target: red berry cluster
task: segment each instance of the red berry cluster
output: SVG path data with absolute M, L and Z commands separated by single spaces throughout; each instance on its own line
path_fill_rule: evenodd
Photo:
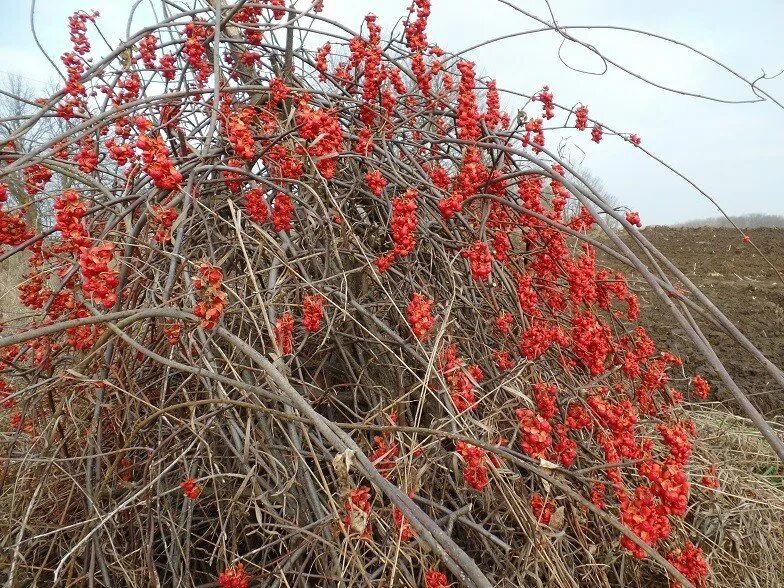
M 269 215 L 269 209 L 265 197 L 265 192 L 260 188 L 253 188 L 245 193 L 245 208 L 250 219 L 259 224 L 263 224 L 266 222 Z
M 482 118 L 485 125 L 489 131 L 494 131 L 500 127 L 504 128 L 509 126 L 509 119 L 508 114 L 500 112 L 500 100 L 496 80 L 490 80 L 487 82 L 486 111 Z
M 506 335 L 510 334 L 510 328 L 514 323 L 514 316 L 506 311 L 502 311 L 496 318 L 495 323 L 500 332 Z
M 223 278 L 223 271 L 218 267 L 203 262 L 199 267 L 199 275 L 193 281 L 194 288 L 198 291 L 200 299 L 193 311 L 196 316 L 201 319 L 202 327 L 209 330 L 215 327 L 225 308 L 227 295 L 222 286 Z
M 449 344 L 438 357 L 438 370 L 448 385 L 450 397 L 456 410 L 461 413 L 475 408 L 477 403 L 474 393 L 475 383 L 478 383 L 485 377 L 478 365 L 473 365 L 466 371 L 465 362 L 458 356 L 456 344 Z
M 223 571 L 218 577 L 218 584 L 219 588 L 249 588 L 249 579 L 243 563 L 239 563 Z
M 43 191 L 53 175 L 52 171 L 40 164 L 33 164 L 23 169 L 24 187 L 25 191 L 31 196 L 35 196 Z
M 584 130 L 587 128 L 588 120 L 588 107 L 584 105 L 581 105 L 574 111 L 576 116 L 575 128 L 579 130 Z
M 553 95 L 550 91 L 548 86 L 544 86 L 541 92 L 534 96 L 534 100 L 542 102 L 543 110 L 543 115 L 545 119 L 549 120 L 555 117 L 554 110 Z
M 280 192 L 275 195 L 273 202 L 272 213 L 271 217 L 274 230 L 286 232 L 290 231 L 292 227 L 292 220 L 294 212 L 294 204 L 292 199 L 286 192 Z
M 143 152 L 141 157 L 145 172 L 153 181 L 156 187 L 166 190 L 172 190 L 178 187 L 182 181 L 182 176 L 170 158 L 170 154 L 163 137 L 158 134 L 153 135 L 141 134 L 136 141 L 136 146 Z
M 167 338 L 169 345 L 174 346 L 178 344 L 181 334 L 182 326 L 180 322 L 175 322 L 163 330 Z
M 323 296 L 318 294 L 304 296 L 302 303 L 303 313 L 302 323 L 306 330 L 313 333 L 319 330 L 324 316 L 324 304 L 325 300 Z
M 642 223 L 638 212 L 628 212 L 626 215 L 626 221 L 633 225 L 638 227 L 642 227 Z
M 460 441 L 456 443 L 456 452 L 465 460 L 464 477 L 467 484 L 478 491 L 482 491 L 489 483 L 487 454 L 484 449 Z
M 155 60 L 157 48 L 157 36 L 150 34 L 148 34 L 141 39 L 139 43 L 139 55 L 146 69 L 155 70 Z
M 514 368 L 516 364 L 512 357 L 511 353 L 507 350 L 498 350 L 494 352 L 494 356 L 495 362 L 497 367 L 501 372 L 510 370 Z
M 370 521 L 371 511 L 372 507 L 370 494 L 371 490 L 366 486 L 359 486 L 351 490 L 348 497 L 344 502 L 345 515 L 343 521 L 344 529 L 347 535 L 358 535 L 361 540 L 370 540 L 372 536 L 372 525 Z
M 457 99 L 457 116 L 456 125 L 457 135 L 459 139 L 469 141 L 474 141 L 479 139 L 482 134 L 479 125 L 480 118 L 477 106 L 475 91 L 475 80 L 474 63 L 467 61 L 461 61 L 457 63 L 457 68 L 461 75 Z
M 522 355 L 530 360 L 534 360 L 540 357 L 549 349 L 551 345 L 556 344 L 562 347 L 568 347 L 570 341 L 564 329 L 559 325 L 548 325 L 540 321 L 532 322 L 528 329 L 524 331 L 519 342 L 519 348 Z
M 82 290 L 86 296 L 90 296 L 105 308 L 111 308 L 117 300 L 116 290 L 119 284 L 119 274 L 117 270 L 110 269 L 110 264 L 114 259 L 114 244 L 106 242 L 91 248 L 82 248 L 79 257 L 79 263 L 82 275 Z
M 272 9 L 272 15 L 275 20 L 279 20 L 283 19 L 286 14 L 285 4 L 286 4 L 285 0 L 270 0 L 269 4 L 276 7 Z
M 667 560 L 693 584 L 697 588 L 705 588 L 708 583 L 708 578 L 710 570 L 703 554 L 702 549 L 687 541 L 683 548 L 675 550 L 667 555 Z M 670 584 L 671 588 L 676 588 L 681 585 L 673 580 Z
M 98 12 L 87 13 L 81 11 L 75 13 L 68 18 L 68 24 L 72 46 L 72 50 L 64 53 L 60 58 L 66 69 L 66 84 L 64 90 L 66 95 L 58 104 L 56 110 L 57 116 L 67 121 L 86 110 L 86 90 L 81 79 L 87 69 L 87 63 L 83 57 L 90 52 L 91 46 L 86 34 L 87 28 L 87 22 L 94 22 L 99 15 Z
M 424 588 L 448 588 L 449 584 L 447 576 L 444 573 L 434 569 L 430 569 L 425 574 L 425 581 Z
M 603 134 L 603 128 L 599 123 L 595 123 L 592 129 L 591 134 L 592 141 L 598 143 L 601 141 Z
M 543 122 L 541 118 L 533 118 L 525 123 L 525 127 L 526 133 L 523 137 L 522 142 L 525 147 L 533 144 L 533 152 L 537 154 L 541 152 L 541 148 L 545 146 L 545 138 Z
M 554 501 L 548 498 L 544 498 L 540 493 L 533 493 L 530 499 L 530 503 L 533 515 L 540 524 L 545 525 L 549 525 L 556 506 Z
M 189 479 L 184 480 L 180 485 L 183 492 L 184 496 L 190 500 L 196 500 L 200 495 L 203 489 L 198 485 L 196 480 L 192 478 L 187 478 Z
M 169 242 L 171 239 L 171 228 L 178 216 L 177 210 L 173 208 L 160 205 L 152 205 L 151 218 L 156 228 L 154 236 L 155 241 L 162 244 Z
M 251 122 L 254 112 L 252 108 L 244 108 L 231 112 L 226 121 L 226 136 L 235 154 L 242 159 L 249 160 L 253 158 L 255 154 L 255 146 L 253 134 L 251 130 Z
M 88 174 L 96 169 L 98 162 L 98 153 L 95 145 L 95 141 L 90 136 L 86 136 L 79 140 L 79 150 L 74 158 L 74 161 L 82 173 Z
M 80 198 L 79 193 L 73 190 L 66 190 L 54 200 L 55 221 L 54 229 L 59 231 L 65 249 L 75 251 L 90 244 L 88 234 L 83 222 L 84 217 L 87 211 L 87 203 Z
M 402 542 L 406 542 L 414 539 L 417 535 L 406 518 L 404 516 L 401 510 L 397 507 L 393 507 L 392 512 L 393 518 L 399 539 Z
M 492 257 L 490 253 L 488 245 L 483 241 L 475 241 L 472 245 L 461 252 L 462 257 L 466 258 L 470 264 L 472 279 L 479 281 L 486 281 L 489 277 L 492 271 Z
M 621 520 L 632 532 L 649 545 L 654 545 L 671 534 L 671 526 L 664 510 L 655 500 L 652 491 L 646 486 L 638 486 L 635 490 L 634 497 L 630 500 L 622 495 L 621 499 Z M 621 545 L 627 549 L 636 557 L 641 559 L 645 557 L 645 551 L 625 535 L 621 540 Z
M 710 393 L 710 385 L 706 379 L 699 375 L 696 375 L 692 380 L 692 384 L 694 392 L 697 397 L 701 399 L 706 399 Z
M 213 33 L 213 27 L 204 24 L 196 20 L 186 23 L 184 32 L 186 39 L 183 50 L 187 63 L 195 72 L 195 76 L 197 84 L 200 88 L 205 86 L 207 80 L 212 72 L 212 66 L 206 52 L 206 46 L 207 38 Z
M 343 149 L 343 133 L 340 121 L 335 111 L 321 108 L 311 108 L 303 98 L 296 110 L 296 121 L 299 127 L 299 136 L 307 144 L 303 151 L 314 161 L 317 171 L 327 180 L 332 179 L 335 175 L 338 156 Z
M 407 307 L 407 315 L 408 321 L 414 335 L 419 341 L 424 342 L 428 339 L 429 333 L 435 323 L 435 319 L 432 315 L 432 308 L 434 301 L 423 293 L 414 293 Z
M 394 469 L 397 459 L 400 455 L 400 447 L 394 440 L 389 441 L 387 437 L 380 435 L 374 437 L 375 448 L 370 456 L 370 460 L 381 474 L 385 477 L 389 477 Z
M 391 203 L 392 209 L 391 222 L 390 220 L 392 238 L 394 246 L 392 251 L 396 256 L 404 257 L 410 254 L 414 249 L 416 245 L 415 234 L 417 226 L 417 192 L 412 189 L 408 189 L 403 196 L 393 198 Z
M 328 42 L 317 50 L 314 62 L 316 71 L 319 72 L 319 80 L 324 83 L 327 79 L 328 67 L 327 59 L 331 52 L 331 44 Z
M 364 177 L 366 184 L 373 194 L 380 196 L 387 183 L 382 174 L 379 170 L 373 170 L 366 173 Z
M 718 489 L 720 486 L 720 481 L 718 477 L 718 468 L 714 463 L 709 469 L 707 474 L 706 474 L 701 478 L 700 483 L 705 487 L 711 489 Z
M 293 353 L 293 339 L 294 319 L 291 313 L 287 312 L 283 314 L 276 320 L 275 329 L 276 342 L 278 347 L 283 355 L 287 355 Z
M 177 71 L 176 66 L 176 56 L 172 54 L 165 54 L 160 57 L 158 69 L 160 70 L 161 74 L 165 80 L 170 81 L 174 79 Z
M 269 84 L 270 94 L 269 102 L 270 106 L 276 106 L 285 100 L 289 93 L 289 89 L 285 82 L 278 77 L 273 77 Z
M 549 421 L 542 416 L 529 409 L 516 409 L 516 415 L 518 420 L 521 433 L 521 439 L 520 444 L 523 451 L 528 455 L 536 459 L 543 458 L 548 455 L 553 442 L 552 435 L 553 428 Z
M 23 243 L 32 236 L 32 232 L 21 214 L 11 214 L 3 210 L 3 204 L 5 201 L 7 189 L 4 184 L 0 184 L 0 192 L 3 196 L 0 200 L 0 245 L 7 245 L 16 246 Z

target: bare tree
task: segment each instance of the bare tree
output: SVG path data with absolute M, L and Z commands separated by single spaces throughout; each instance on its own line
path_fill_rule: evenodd
M 0 86 L 0 144 L 5 145 L 7 137 L 13 136 L 20 127 L 40 107 L 35 103 L 36 93 L 33 87 L 19 74 L 8 73 L 3 76 Z M 24 208 L 29 226 L 40 228 L 43 214 L 43 200 L 31 198 L 24 189 L 24 180 L 20 171 L 9 175 L 4 181 L 7 183 L 12 203 Z M 58 131 L 58 121 L 50 117 L 42 117 L 29 131 L 15 140 L 13 148 L 20 153 L 26 153 L 39 146 L 47 143 Z
M 758 213 L 748 214 L 733 216 L 728 219 L 724 217 L 716 217 L 699 219 L 678 224 L 677 226 L 688 227 L 698 227 L 729 228 L 733 226 L 732 223 L 736 226 L 747 229 L 762 228 L 784 228 L 784 216 Z
M 620 203 L 617 197 L 608 192 L 602 180 L 589 170 L 580 167 L 575 169 L 576 175 L 567 172 L 567 178 L 573 183 L 582 188 L 593 192 L 599 195 L 611 209 L 618 209 Z M 570 219 L 578 215 L 582 206 L 576 197 L 568 201 L 565 213 L 565 218 Z M 621 225 L 613 218 L 605 213 L 604 217 L 609 226 L 617 230 Z M 591 204 L 591 211 L 595 214 L 603 214 L 602 211 L 598 206 Z

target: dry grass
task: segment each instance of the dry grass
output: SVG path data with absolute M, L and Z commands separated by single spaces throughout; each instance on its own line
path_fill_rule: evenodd
M 714 575 L 715 585 L 722 588 L 734 588 L 739 586 L 774 587 L 784 586 L 784 528 L 782 522 L 784 515 L 784 469 L 765 441 L 747 420 L 727 413 L 722 410 L 696 410 L 692 416 L 701 435 L 701 442 L 695 456 L 695 463 L 717 464 L 719 468 L 720 490 L 713 490 L 694 485 L 694 491 L 697 495 L 687 519 L 701 538 L 700 543 L 708 555 Z

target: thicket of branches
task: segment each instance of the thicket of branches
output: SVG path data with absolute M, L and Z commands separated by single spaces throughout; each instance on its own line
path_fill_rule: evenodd
M 88 27 L 101 22 L 94 13 L 76 13 L 69 21 L 73 49 L 63 56 L 67 85 L 21 119 L 2 147 L 3 178 L 22 175 L 26 197 L 52 206 L 53 227 L 40 229 L 25 216 L 25 201 L 9 201 L 0 214 L 1 260 L 23 253 L 30 270 L 18 292 L 30 315 L 4 325 L 0 340 L 5 411 L 0 508 L 8 522 L 1 544 L 8 584 L 240 586 L 553 586 L 706 585 L 710 572 L 694 519 L 719 483 L 716 472 L 695 443 L 698 431 L 683 404 L 685 395 L 707 395 L 708 381 L 682 372 L 678 357 L 657 348 L 637 322 L 637 302 L 622 276 L 596 266 L 595 247 L 638 270 L 671 310 L 777 454 L 784 457 L 780 440 L 724 369 L 690 316 L 700 312 L 720 324 L 781 383 L 784 377 L 638 230 L 638 214 L 620 211 L 546 144 L 546 135 L 567 127 L 641 149 L 639 137 L 616 132 L 592 118 L 585 106 L 562 109 L 547 88 L 536 91 L 514 119 L 502 111 L 495 81 L 477 79 L 471 62 L 452 57 L 427 39 L 428 0 L 415 0 L 399 37 L 386 39 L 371 15 L 358 32 L 322 17 L 320 3 L 289 9 L 282 1 L 197 4 L 191 10 L 164 3 L 161 21 L 138 31 L 106 57 L 90 57 Z M 24 147 L 23 140 L 47 116 L 64 125 L 53 140 Z M 328 43 L 311 47 L 301 38 L 328 30 Z M 635 254 L 611 225 L 622 225 L 638 248 Z M 595 242 L 596 227 L 608 236 Z

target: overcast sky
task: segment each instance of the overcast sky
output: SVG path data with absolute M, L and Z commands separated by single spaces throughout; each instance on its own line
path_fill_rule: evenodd
M 592 116 L 623 132 L 636 132 L 643 138 L 643 145 L 688 176 L 721 204 L 731 214 L 762 212 L 784 215 L 784 201 L 779 167 L 784 161 L 784 141 L 777 135 L 784 127 L 784 110 L 769 102 L 750 104 L 722 104 L 665 92 L 613 69 L 601 76 L 579 73 L 564 66 L 558 59 L 559 37 L 551 32 L 515 37 L 472 52 L 465 56 L 476 62 L 478 75 L 496 78 L 500 87 L 531 94 L 548 83 L 558 103 L 570 106 L 580 102 L 588 105 Z M 752 79 L 766 72 L 769 76 L 784 70 L 784 45 L 781 41 L 781 27 L 784 23 L 784 3 L 780 0 L 754 0 L 742 3 L 725 0 L 661 0 L 654 2 L 619 0 L 551 0 L 550 5 L 560 25 L 611 25 L 642 29 L 686 42 Z M 571 133 L 567 147 L 573 160 L 602 180 L 607 190 L 623 204 L 640 211 L 645 224 L 669 223 L 716 215 L 715 209 L 697 192 L 620 139 L 591 143 L 586 133 Z M 652 81 L 695 93 L 733 100 L 754 98 L 749 88 L 712 63 L 663 42 L 624 32 L 594 29 L 573 32 L 574 36 L 593 45 L 609 57 Z M 539 27 L 535 22 L 494 0 L 434 0 L 428 38 L 453 53 L 486 39 Z M 131 0 L 37 0 L 36 27 L 40 41 L 56 62 L 68 44 L 66 17 L 76 9 L 98 9 L 102 14 L 98 24 L 112 45 L 124 37 Z M 35 45 L 30 30 L 30 0 L 0 0 L 0 71 L 23 74 L 34 85 L 56 80 L 51 67 Z M 410 0 L 325 0 L 325 14 L 357 30 L 365 13 L 374 11 L 385 29 L 390 29 L 405 12 Z M 598 59 L 579 47 L 567 46 L 561 51 L 565 61 L 578 69 L 596 71 L 602 67 Z M 549 20 L 547 5 L 543 0 L 516 0 L 525 9 Z M 784 103 L 784 75 L 759 84 Z M 149 23 L 151 0 L 144 0 L 132 26 L 133 31 Z M 88 30 L 95 52 L 106 52 L 92 28 Z M 506 98 L 503 105 L 516 109 L 514 99 Z

